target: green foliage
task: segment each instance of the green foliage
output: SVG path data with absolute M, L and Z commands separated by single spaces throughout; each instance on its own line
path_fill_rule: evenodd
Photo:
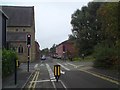
M 54 43 L 53 45 L 50 49 L 50 53 L 53 54 L 56 52 L 56 45 Z
M 120 6 L 120 2 L 101 2 L 103 3 L 97 2 L 90 2 L 89 1 L 88 6 L 83 6 L 80 11 L 78 8 L 74 13 L 73 12 L 71 19 L 72 17 L 71 23 L 73 27 L 72 32 L 77 32 L 76 37 L 76 38 L 74 41 L 76 46 L 79 50 L 79 55 L 80 57 L 82 53 L 86 55 L 84 56 L 87 56 L 93 53 L 94 51 L 95 61 L 95 66 L 111 68 L 109 67 L 119 66 L 116 64 L 120 64 L 120 31 L 119 27 L 120 22 L 119 18 L 120 14 L 119 12 Z M 74 33 L 73 34 L 74 36 Z
M 94 61 L 95 61 L 95 58 L 92 56 L 88 56 L 84 58 L 84 59 L 79 57 L 73 58 L 73 61 L 79 61 L 87 62 L 91 61 L 89 62 Z
M 5 77 L 9 75 L 14 71 L 14 66 L 15 68 L 14 64 L 15 66 L 14 60 L 17 60 L 18 58 L 15 52 L 9 50 L 5 50 L 5 48 L 2 52 L 2 73 L 3 77 Z
M 47 48 L 43 48 L 45 49 L 42 49 L 41 53 L 42 55 L 46 55 L 46 57 L 49 53 L 49 49 Z
M 104 43 L 97 45 L 95 48 L 94 56 L 96 60 L 95 59 L 94 66 L 97 67 L 101 67 L 108 68 L 117 67 L 118 65 L 119 63 L 120 65 L 120 60 L 119 62 L 120 57 L 119 59 L 120 51 L 119 52 L 120 48 L 112 47 L 111 49 L 108 44 L 102 44 Z
M 94 2 L 90 2 L 89 4 L 88 2 L 88 6 L 83 6 L 81 10 L 77 9 L 72 15 L 72 18 L 71 23 L 73 27 L 72 31 L 74 36 L 74 32 L 78 33 L 76 35 L 76 39 L 78 40 L 75 40 L 76 46 L 79 50 L 79 55 L 83 54 L 84 53 L 85 55 L 89 55 L 93 52 L 93 48 L 97 43 L 99 40 L 98 35 L 98 31 L 100 27 L 100 25 L 98 21 L 97 20 L 97 13 L 96 13 L 98 9 L 101 5 L 101 3 Z

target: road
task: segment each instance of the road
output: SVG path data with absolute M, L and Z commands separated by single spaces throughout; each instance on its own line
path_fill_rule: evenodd
M 33 67 L 34 67 L 33 72 L 27 83 L 25 84 L 24 88 L 34 88 L 32 89 L 39 88 L 44 88 L 48 89 L 49 88 L 57 90 L 59 88 L 65 89 L 65 90 L 73 88 L 112 88 L 115 90 L 117 90 L 114 88 L 119 88 L 118 87 L 119 82 L 115 80 L 110 79 L 103 76 L 101 76 L 95 73 L 88 71 L 88 69 L 92 68 L 92 63 L 90 62 L 77 62 L 65 61 L 58 59 L 53 59 L 49 57 L 43 62 L 39 62 L 33 65 L 30 66 Z M 57 83 L 54 77 L 54 65 L 60 65 L 61 67 L 61 75 L 58 82 Z

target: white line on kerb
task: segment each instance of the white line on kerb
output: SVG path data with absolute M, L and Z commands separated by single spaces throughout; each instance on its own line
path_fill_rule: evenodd
M 64 68 L 65 70 L 69 71 L 71 70 L 59 63 L 56 63 L 58 64 Z

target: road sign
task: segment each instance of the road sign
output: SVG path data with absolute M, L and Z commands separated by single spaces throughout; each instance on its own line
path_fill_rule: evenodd
M 54 65 L 54 75 L 58 83 L 59 76 L 60 77 L 61 74 L 60 70 L 61 72 L 60 67 L 60 65 Z

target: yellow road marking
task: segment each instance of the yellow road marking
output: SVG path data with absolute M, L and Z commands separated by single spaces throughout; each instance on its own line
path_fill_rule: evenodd
M 58 66 L 58 77 L 60 74 L 60 66 Z
M 104 77 L 94 73 L 81 69 L 78 70 L 85 72 L 86 73 L 88 73 L 92 75 L 100 78 L 108 81 L 116 84 L 119 85 L 119 82 L 115 80 L 109 79 L 111 78 Z
M 38 76 L 39 76 L 39 71 L 36 71 L 33 78 L 28 88 L 31 89 L 32 87 L 34 89 L 36 84 L 34 81 L 38 79 Z M 34 87 L 34 88 L 33 87 Z
M 33 81 L 37 81 L 39 76 L 39 70 L 38 73 L 36 77 L 36 80 Z M 34 90 L 36 85 L 36 82 L 34 82 L 33 89 Z
M 32 80 L 33 81 L 37 73 L 36 71 Z M 28 88 L 32 88 L 31 87 L 33 83 L 31 82 Z

